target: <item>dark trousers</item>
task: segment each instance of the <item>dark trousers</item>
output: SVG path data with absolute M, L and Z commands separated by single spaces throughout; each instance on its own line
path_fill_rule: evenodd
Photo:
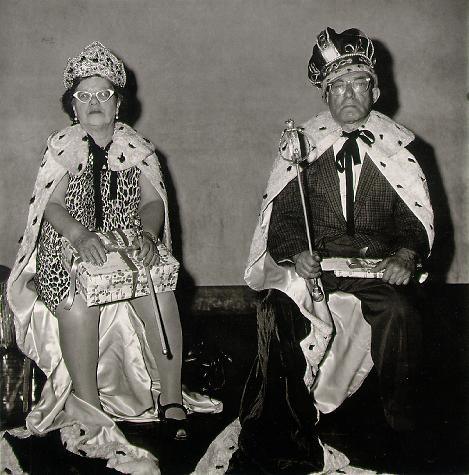
M 258 331 L 258 354 L 245 386 L 239 416 L 242 428 L 238 441 L 238 450 L 234 453 L 227 474 L 304 474 L 322 469 L 323 460 L 322 449 L 318 441 L 316 427 L 317 416 L 313 400 L 304 383 L 303 378 L 306 367 L 305 359 L 299 344 L 309 332 L 310 322 L 302 315 L 297 306 L 286 294 L 272 289 L 263 298 L 257 311 Z M 340 278 L 324 273 L 323 284 L 326 292 L 340 290 L 351 293 L 361 300 L 362 312 L 372 329 L 371 353 L 379 378 L 381 395 L 387 420 L 393 428 L 400 431 L 411 429 L 415 402 L 416 381 L 421 349 L 420 318 L 413 305 L 408 288 L 391 286 L 377 279 L 362 279 Z
M 380 392 L 387 421 L 394 430 L 403 431 L 413 429 L 418 402 L 416 393 L 419 386 L 418 378 L 421 359 L 422 343 L 421 318 L 414 304 L 416 288 L 412 286 L 393 286 L 385 283 L 379 279 L 361 279 L 336 277 L 333 273 L 327 272 L 323 275 L 322 280 L 326 293 L 340 290 L 355 295 L 361 302 L 361 307 L 364 318 L 370 324 L 372 336 L 371 347 L 371 356 L 379 377 Z

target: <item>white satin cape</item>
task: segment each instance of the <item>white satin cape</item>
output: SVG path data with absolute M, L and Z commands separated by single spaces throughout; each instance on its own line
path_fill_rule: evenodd
M 306 362 L 304 381 L 307 387 L 313 394 L 317 411 L 324 413 L 331 412 L 358 389 L 372 368 L 370 352 L 371 329 L 362 316 L 360 301 L 352 295 L 341 292 L 332 293 L 328 302 L 313 302 L 304 279 L 299 277 L 292 266 L 278 266 L 267 250 L 267 239 L 273 200 L 287 184 L 296 177 L 295 167 L 278 156 L 275 161 L 268 182 L 251 246 L 245 277 L 246 283 L 255 290 L 277 289 L 285 293 L 296 303 L 302 313 L 311 323 L 309 335 L 300 343 Z M 367 153 L 391 185 L 423 224 L 427 232 L 430 249 L 433 242 L 433 214 L 424 175 L 413 155 L 405 147 L 415 138 L 411 132 L 382 114 L 372 111 L 364 127 L 375 135 L 376 141 Z M 236 419 L 215 439 L 199 462 L 194 473 L 198 475 L 213 475 L 226 472 L 231 456 L 238 448 L 238 436 L 241 429 L 239 419 Z M 342 131 L 328 111 L 319 114 L 304 125 L 304 130 L 311 142 L 312 148 L 307 160 L 311 162 L 317 159 L 340 137 Z M 373 473 L 354 467 L 347 467 L 349 461 L 345 454 L 318 441 L 323 445 L 324 463 L 323 473 Z
M 40 168 L 31 200 L 27 226 L 7 286 L 8 299 L 14 315 L 18 347 L 48 376 L 40 399 L 26 418 L 26 431 L 12 431 L 15 435 L 22 436 L 33 434 L 38 435 L 60 428 L 63 442 L 67 449 L 77 454 L 108 459 L 107 465 L 124 473 L 159 473 L 157 460 L 152 454 L 129 443 L 112 420 L 145 421 L 156 421 L 155 403 L 159 390 L 159 378 L 156 364 L 146 341 L 144 325 L 126 301 L 102 306 L 99 327 L 99 356 L 97 379 L 103 411 L 99 411 L 74 395 L 71 389 L 71 381 L 62 356 L 59 341 L 57 320 L 38 298 L 33 281 L 36 265 L 36 243 L 45 206 L 53 190 L 65 173 L 78 174 L 83 173 L 88 156 L 88 144 L 84 139 L 85 133 L 81 126 L 76 125 L 51 135 Z M 138 166 L 160 195 L 165 207 L 163 242 L 171 250 L 166 191 L 153 145 L 125 124 L 116 123 L 113 141 L 108 154 L 108 162 L 110 170 L 122 170 L 132 166 Z M 199 394 L 183 391 L 183 401 L 189 411 L 212 413 L 222 411 L 222 403 Z
M 268 182 L 253 239 L 244 279 L 253 290 L 276 289 L 287 294 L 298 306 L 301 312 L 311 323 L 311 332 L 300 344 L 307 363 L 304 379 L 306 385 L 313 393 L 316 406 L 323 413 L 331 412 L 359 388 L 372 366 L 370 351 L 371 330 L 362 316 L 360 302 L 353 295 L 337 292 L 331 295 L 329 301 L 313 302 L 304 279 L 297 275 L 293 266 L 284 265 L 280 266 L 273 260 L 267 250 L 267 240 L 273 201 L 280 192 L 296 175 L 295 167 L 286 161 L 279 155 L 275 161 Z M 433 218 L 425 177 L 414 156 L 405 148 L 415 137 L 409 130 L 382 114 L 372 111 L 367 121 L 363 126 L 374 134 L 375 142 L 366 152 L 386 179 L 424 226 L 427 233 L 430 249 L 434 239 Z M 311 151 L 306 159 L 311 163 L 320 157 L 340 137 L 342 130 L 327 111 L 316 116 L 304 125 L 304 131 L 311 143 Z

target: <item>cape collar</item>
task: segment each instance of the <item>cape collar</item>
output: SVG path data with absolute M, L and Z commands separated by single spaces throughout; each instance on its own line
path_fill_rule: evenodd
M 384 115 L 375 111 L 371 111 L 367 120 L 360 128 L 370 130 L 375 137 L 375 142 L 371 145 L 370 150 L 371 155 L 376 150 L 381 156 L 392 156 L 400 152 L 407 145 L 414 140 L 415 136 L 411 131 Z M 314 147 L 313 149 L 315 158 L 321 155 L 338 140 L 342 133 L 342 128 L 333 118 L 329 111 L 324 111 L 316 116 L 308 122 L 304 124 L 304 132 L 309 136 Z
M 119 171 L 124 170 L 136 165 L 154 153 L 155 149 L 152 143 L 127 125 L 120 122 L 116 122 L 112 142 L 108 152 L 108 165 L 111 170 Z M 71 174 L 78 175 L 84 171 L 88 158 L 88 143 L 87 134 L 80 124 L 77 124 L 66 128 L 52 135 L 48 141 L 48 151 L 54 160 L 68 170 Z

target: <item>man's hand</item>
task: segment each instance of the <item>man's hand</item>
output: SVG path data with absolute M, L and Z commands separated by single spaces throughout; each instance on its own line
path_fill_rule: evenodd
M 293 256 L 293 260 L 295 264 L 295 269 L 298 275 L 306 279 L 310 279 L 319 277 L 322 271 L 320 266 L 321 258 L 317 253 L 313 251 L 313 255 L 307 250 Z
M 409 282 L 416 269 L 415 256 L 416 256 L 415 252 L 404 248 L 402 248 L 393 255 L 382 260 L 372 270 L 376 272 L 385 270 L 382 279 L 383 281 L 392 285 L 407 285 Z

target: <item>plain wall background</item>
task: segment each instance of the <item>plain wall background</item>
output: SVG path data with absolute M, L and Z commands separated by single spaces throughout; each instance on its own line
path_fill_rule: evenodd
M 435 278 L 455 282 L 469 282 L 469 197 L 465 184 L 469 177 L 466 123 L 466 75 L 467 2 L 463 0 L 269 0 L 123 0 L 63 1 L 0 0 L 0 115 L 2 122 L 0 133 L 0 264 L 11 266 L 26 221 L 28 202 L 48 134 L 69 124 L 59 102 L 63 90 L 62 72 L 68 58 L 96 39 L 114 51 L 134 73 L 141 110 L 134 127 L 158 146 L 170 191 L 172 223 L 176 253 L 184 264 L 183 285 L 242 285 L 243 273 L 262 195 L 285 120 L 292 116 L 299 123 L 325 108 L 316 89 L 308 83 L 306 68 L 316 36 L 326 25 L 341 31 L 354 25 L 379 42 L 382 97 L 377 106 L 414 131 L 419 138 L 422 166 L 426 171 L 436 211 L 438 236 L 432 264 Z

